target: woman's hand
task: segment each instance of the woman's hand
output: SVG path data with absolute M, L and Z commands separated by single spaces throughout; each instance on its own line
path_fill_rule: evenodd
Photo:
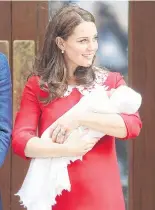
M 98 141 L 100 139 L 92 138 L 91 139 L 81 138 L 84 137 L 86 135 L 87 131 L 85 132 L 81 135 L 79 131 L 78 130 L 77 128 L 76 130 L 71 133 L 64 144 L 64 147 L 65 145 L 68 152 L 68 155 L 66 156 L 81 156 L 85 154 L 91 150 Z
M 56 124 L 52 127 L 51 128 L 51 133 L 52 141 L 56 143 L 60 143 L 60 144 L 64 143 L 64 142 L 66 139 L 69 133 L 69 130 L 67 126 L 62 125 L 58 123 Z
M 73 120 L 63 118 L 59 120 L 58 121 L 58 122 L 53 124 L 50 128 L 50 135 L 52 139 L 53 142 L 62 144 L 67 138 L 71 132 L 73 130 L 77 128 L 78 128 L 79 125 L 78 125 L 77 121 L 72 119 Z

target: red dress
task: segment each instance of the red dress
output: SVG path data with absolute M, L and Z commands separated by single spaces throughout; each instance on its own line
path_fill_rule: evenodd
M 119 170 L 116 156 L 115 143 L 115 138 L 111 136 L 104 136 L 95 146 L 95 147 L 84 156 L 82 161 L 78 160 L 70 164 L 68 168 L 71 185 L 71 192 L 63 191 L 61 196 L 57 197 L 57 203 L 53 208 L 53 210 L 125 210 L 124 201 L 120 180 Z M 26 158 L 24 154 L 25 145 L 30 138 L 36 135 L 37 126 L 40 137 L 46 128 L 78 102 L 82 96 L 81 92 L 77 89 L 73 89 L 68 96 L 54 100 L 50 104 L 46 105 L 42 104 L 38 99 L 37 95 L 46 96 L 48 95 L 39 88 L 38 82 L 39 78 L 34 76 L 27 81 L 22 97 L 21 106 L 16 118 L 13 134 L 13 148 L 15 153 L 24 158 Z M 121 114 L 127 129 L 127 135 L 125 139 L 136 137 L 139 133 L 141 128 L 141 121 L 137 113 L 132 115 Z M 115 88 L 125 83 L 122 77 L 119 73 L 108 73 L 102 85 L 108 87 L 108 89 Z

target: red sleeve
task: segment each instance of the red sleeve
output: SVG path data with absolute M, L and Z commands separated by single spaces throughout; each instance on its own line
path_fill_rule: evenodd
M 16 116 L 13 132 L 12 141 L 12 146 L 15 153 L 20 156 L 24 158 L 26 158 L 24 153 L 25 147 L 29 139 L 37 135 L 37 128 L 40 115 L 41 112 L 36 93 L 39 86 L 38 85 L 37 77 L 32 76 L 28 81 L 25 86 L 22 97 L 20 107 L 20 109 Z
M 126 126 L 127 132 L 127 136 L 124 138 L 122 139 L 127 139 L 134 138 L 138 136 L 142 127 L 142 123 L 138 112 L 137 113 L 129 115 L 127 114 L 120 114 L 124 121 Z M 116 75 L 116 81 L 115 85 L 116 84 L 115 88 L 120 87 L 118 86 L 124 85 L 126 84 L 123 78 L 120 73 L 115 73 Z

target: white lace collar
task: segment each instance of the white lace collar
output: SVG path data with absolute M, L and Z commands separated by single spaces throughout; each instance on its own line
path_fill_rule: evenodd
M 63 97 L 65 97 L 69 96 L 74 88 L 78 89 L 79 92 L 83 95 L 85 95 L 89 93 L 94 89 L 99 86 L 101 86 L 105 87 L 105 90 L 109 89 L 107 88 L 109 87 L 104 85 L 104 84 L 108 76 L 108 72 L 104 70 L 99 70 L 95 72 L 96 76 L 96 79 L 91 86 L 87 87 L 86 87 L 82 85 L 68 85 L 68 88 L 66 92 L 65 92 Z

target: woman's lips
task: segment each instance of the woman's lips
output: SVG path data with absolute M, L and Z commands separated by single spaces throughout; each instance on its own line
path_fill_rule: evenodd
M 85 54 L 82 56 L 88 59 L 93 59 L 94 58 L 94 54 Z

